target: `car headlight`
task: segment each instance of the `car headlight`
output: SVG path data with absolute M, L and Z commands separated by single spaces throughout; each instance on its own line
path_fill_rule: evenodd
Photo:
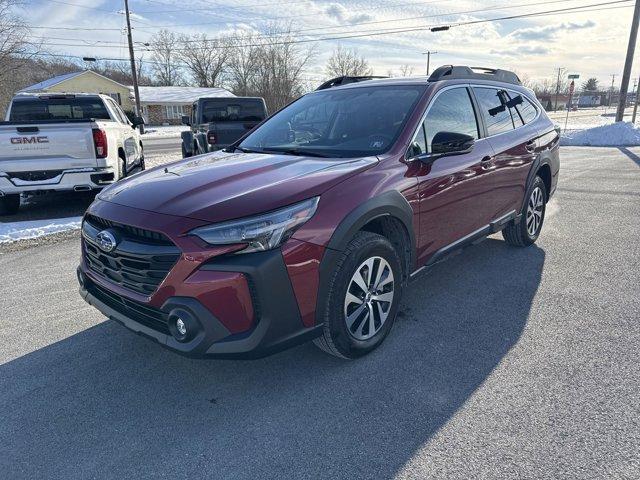
M 247 247 L 235 253 L 248 253 L 273 249 L 284 243 L 297 229 L 311 218 L 316 210 L 319 197 L 315 197 L 299 203 L 261 215 L 198 228 L 191 231 L 190 234 L 197 236 L 210 245 L 247 244 Z

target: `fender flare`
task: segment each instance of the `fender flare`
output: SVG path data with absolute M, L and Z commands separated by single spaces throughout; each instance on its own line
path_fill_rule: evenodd
M 407 278 L 415 265 L 416 240 L 413 225 L 413 210 L 405 197 L 399 191 L 389 191 L 370 199 L 359 205 L 347 215 L 343 219 L 334 231 L 325 249 L 319 268 L 319 289 L 316 304 L 316 325 L 322 324 L 324 320 L 322 316 L 323 311 L 321 307 L 324 303 L 328 294 L 329 282 L 337 261 L 349 242 L 365 225 L 373 220 L 383 217 L 393 217 L 399 220 L 404 226 L 410 241 L 409 250 L 409 270 L 406 274 Z
M 527 193 L 536 178 L 536 176 L 541 168 L 546 165 L 551 169 L 551 164 L 548 159 L 544 158 L 539 154 L 532 163 L 527 176 L 527 182 L 525 185 L 524 194 L 518 215 L 522 214 L 523 209 L 527 203 Z M 549 195 L 549 192 L 546 193 Z

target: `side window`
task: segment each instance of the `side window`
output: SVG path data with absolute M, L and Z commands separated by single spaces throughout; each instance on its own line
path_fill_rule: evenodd
M 126 123 L 126 120 L 122 118 L 122 116 L 117 106 L 113 100 L 110 99 L 106 102 L 110 104 L 109 105 L 114 115 L 116 121 L 120 123 Z
M 129 121 L 127 116 L 119 105 L 116 105 L 116 110 L 120 116 L 124 124 L 129 124 Z
M 515 124 L 509 109 L 507 106 L 508 98 L 505 91 L 493 88 L 474 87 L 474 92 L 480 105 L 480 107 L 487 129 L 489 137 L 490 136 L 509 131 L 515 129 Z
M 447 90 L 440 94 L 430 106 L 423 126 L 426 138 L 426 153 L 432 153 L 432 143 L 435 136 L 439 133 L 447 132 L 468 135 L 475 139 L 479 139 L 478 128 L 472 102 L 466 87 Z
M 409 147 L 407 154 L 407 158 L 412 158 L 422 154 L 427 153 L 426 140 L 424 129 L 424 122 L 420 127 L 416 133 L 414 138 Z
M 518 115 L 524 124 L 528 124 L 536 118 L 537 114 L 537 108 L 525 97 L 521 95 L 511 94 L 511 99 L 515 104 L 515 109 Z

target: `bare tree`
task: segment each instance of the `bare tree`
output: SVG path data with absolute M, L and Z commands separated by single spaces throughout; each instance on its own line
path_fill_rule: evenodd
M 166 29 L 162 29 L 151 38 L 152 61 L 151 66 L 157 84 L 161 86 L 167 86 L 178 85 L 182 80 L 181 70 L 179 64 L 178 56 L 180 43 L 177 34 Z
M 16 90 L 28 85 L 26 68 L 35 54 L 39 50 L 41 42 L 30 41 L 28 37 L 30 30 L 22 18 L 14 14 L 13 9 L 22 3 L 18 0 L 0 0 L 0 114 L 4 112 L 6 106 Z
M 306 86 L 304 81 L 303 70 L 315 53 L 315 49 L 305 49 L 293 42 L 294 38 L 290 26 L 283 27 L 277 24 L 272 24 L 267 30 L 264 36 L 258 37 L 250 33 L 236 35 L 230 38 L 231 53 L 228 67 L 230 87 L 236 95 L 247 96 L 259 96 L 263 97 L 270 111 L 278 110 L 305 92 Z
M 230 51 L 224 38 L 208 38 L 206 34 L 196 34 L 192 36 L 183 35 L 180 38 L 183 60 L 187 65 L 187 69 L 199 87 L 216 87 L 222 84 L 224 69 L 228 62 Z
M 230 59 L 228 66 L 230 86 L 232 91 L 237 95 L 246 96 L 257 93 L 253 90 L 253 80 L 257 74 L 260 45 L 253 33 L 236 34 L 229 39 L 229 43 L 230 49 L 229 53 Z
M 400 76 L 403 77 L 407 77 L 413 75 L 414 71 L 414 67 L 408 64 L 402 64 L 400 68 Z
M 334 50 L 325 67 L 327 75 L 331 77 L 346 76 L 367 76 L 372 74 L 372 70 L 369 65 L 368 61 L 355 50 L 344 49 L 341 45 Z
M 303 76 L 303 70 L 315 54 L 314 48 L 304 49 L 294 42 L 294 37 L 291 31 L 291 26 L 283 27 L 275 23 L 267 31 L 265 35 L 268 39 L 257 49 L 257 70 L 251 81 L 254 91 L 264 98 L 267 105 L 271 111 L 279 109 L 304 93 L 305 86 Z

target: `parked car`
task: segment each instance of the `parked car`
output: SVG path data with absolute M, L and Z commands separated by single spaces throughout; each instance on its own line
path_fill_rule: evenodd
M 447 256 L 500 230 L 507 244 L 524 247 L 534 244 L 541 233 L 547 203 L 556 188 L 559 169 L 559 134 L 534 96 L 512 72 L 447 66 L 439 68 L 429 77 L 364 81 L 306 94 L 225 150 L 159 167 L 105 189 L 90 207 L 83 221 L 82 259 L 78 271 L 81 295 L 107 316 L 179 353 L 202 357 L 263 356 L 311 339 L 324 350 L 339 357 L 356 358 L 378 347 L 391 330 L 406 283 Z
M 191 116 L 182 116 L 182 123 L 191 127 L 190 130 L 182 133 L 182 154 L 184 158 L 221 149 L 232 144 L 267 117 L 267 111 L 264 99 L 255 97 L 222 97 L 220 98 L 201 98 L 192 105 Z
M 110 97 L 102 94 L 73 94 L 20 94 L 13 98 L 6 114 L 6 122 L 0 122 L 0 213 L 9 214 L 18 212 L 21 193 L 40 191 L 87 191 L 102 188 L 124 177 L 134 169 L 145 170 L 143 144 L 135 127 L 142 123 L 142 118 L 130 123 L 120 106 Z

